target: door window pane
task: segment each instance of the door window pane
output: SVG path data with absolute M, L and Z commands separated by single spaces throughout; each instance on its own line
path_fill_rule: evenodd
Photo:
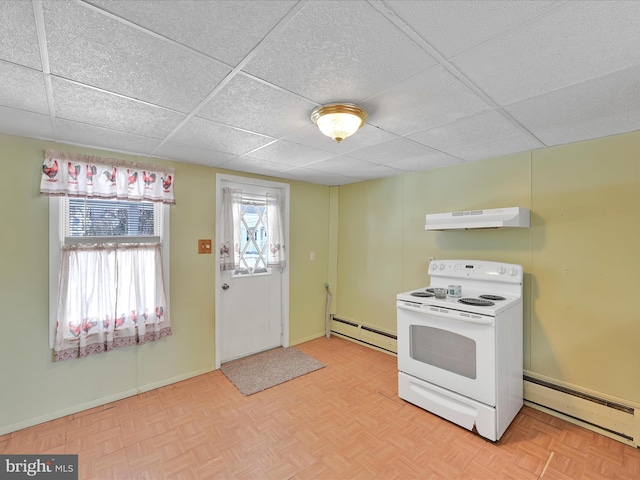
M 262 202 L 242 202 L 241 217 L 240 265 L 240 267 L 234 274 L 244 274 L 267 273 L 267 246 L 268 248 L 266 205 Z

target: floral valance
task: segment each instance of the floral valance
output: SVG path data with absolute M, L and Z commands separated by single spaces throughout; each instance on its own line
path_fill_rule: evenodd
M 66 153 L 46 149 L 42 173 L 40 191 L 40 195 L 115 199 L 133 201 L 149 201 L 175 204 L 174 189 L 174 169 L 152 165 L 86 155 Z

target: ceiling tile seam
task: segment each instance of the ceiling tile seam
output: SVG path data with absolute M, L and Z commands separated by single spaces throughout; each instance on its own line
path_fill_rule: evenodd
M 291 20 L 310 0 L 304 0 L 299 2 L 283 17 L 279 21 L 258 43 L 223 79 L 187 116 L 183 121 L 178 124 L 174 130 L 167 135 L 160 145 L 157 146 L 153 153 L 164 145 L 168 141 L 216 95 L 223 88 L 237 75 L 239 74 L 246 65 L 252 59 L 271 37 L 280 32 Z
M 125 130 L 120 130 L 103 126 L 80 121 L 60 116 L 55 118 L 56 121 L 60 120 L 78 125 L 89 127 L 105 131 L 107 132 L 124 133 L 131 137 L 134 137 L 139 139 L 152 140 L 158 142 L 162 140 L 161 138 L 148 136 L 135 133 Z
M 570 0 L 558 2 L 558 3 L 548 10 L 529 18 L 526 20 L 500 33 L 482 41 L 451 56 L 449 60 L 451 60 L 480 46 L 484 45 L 484 44 L 502 36 L 512 33 L 523 28 L 523 27 L 535 22 L 548 16 L 555 12 L 556 10 L 566 4 L 570 3 Z
M 434 47 L 424 39 L 384 4 L 379 0 L 366 0 L 376 9 L 413 41 L 430 55 L 451 74 L 468 88 L 471 92 L 476 94 L 492 108 L 513 124 L 520 128 L 541 145 L 544 146 L 544 143 L 525 127 L 509 114 L 501 109 L 500 105 L 469 78 L 445 57 Z
M 500 142 L 506 141 L 517 138 L 521 135 L 510 135 L 506 137 L 497 138 L 497 139 L 484 142 L 480 142 L 467 145 L 460 147 L 456 147 L 451 149 L 451 151 L 457 151 L 464 150 L 469 148 L 478 147 L 494 144 Z M 468 161 L 460 157 L 457 157 L 464 161 Z M 547 147 L 544 145 L 539 148 Z M 446 152 L 444 152 L 450 155 L 455 156 Z M 527 149 L 530 150 L 532 149 Z
M 264 145 L 260 146 L 242 154 L 234 156 L 234 157 L 223 163 L 220 165 L 225 165 L 234 161 L 236 161 L 241 158 L 250 156 L 251 154 L 277 142 L 278 140 L 272 137 L 265 137 L 268 138 L 273 138 L 273 140 Z M 222 152 L 225 153 L 233 153 L 231 152 Z M 181 142 L 176 142 L 179 143 Z
M 247 72 L 241 71 L 238 75 L 246 77 L 252 80 L 265 85 L 281 92 L 286 93 L 299 99 L 314 104 L 314 106 L 320 106 L 321 104 L 313 100 L 296 93 L 292 91 L 270 82 Z
M 102 93 L 148 106 L 160 109 L 181 115 L 187 115 L 187 113 L 164 106 L 156 104 L 140 99 L 132 97 L 109 90 L 104 89 L 99 87 L 81 82 L 55 74 L 49 74 L 49 77 L 58 79 L 72 84 L 90 89 Z
M 548 90 L 533 96 L 524 98 L 504 105 L 503 108 L 509 108 L 522 103 L 526 102 L 554 93 L 570 88 L 584 84 L 616 74 L 627 70 L 636 69 L 640 66 L 640 62 L 635 64 L 626 66 L 597 75 L 572 83 L 561 86 L 560 87 Z
M 211 56 L 194 48 L 142 26 L 124 18 L 114 14 L 94 5 L 87 3 L 83 0 L 74 0 L 75 3 L 83 7 L 94 11 L 94 12 L 111 19 L 123 25 L 127 26 L 144 34 L 170 44 L 206 60 L 213 61 L 221 66 L 230 69 L 234 67 L 217 58 Z
M 33 11 L 42 69 L 42 76 L 45 88 L 47 102 L 49 113 L 49 120 L 51 127 L 53 138 L 57 140 L 57 128 L 55 123 L 56 113 L 53 92 L 53 87 L 50 75 L 50 68 L 46 36 L 46 32 L 44 18 L 44 14 L 41 0 L 32 0 Z

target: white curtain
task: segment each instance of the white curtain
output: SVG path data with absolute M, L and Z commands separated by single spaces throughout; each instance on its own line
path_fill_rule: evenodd
M 278 268 L 283 269 L 286 265 L 285 244 L 284 231 L 282 217 L 282 211 L 279 196 L 272 194 L 266 194 L 267 218 L 267 236 L 269 245 L 267 263 L 269 268 Z
M 220 223 L 221 221 L 219 243 L 220 267 L 220 271 L 235 270 L 239 267 L 239 256 L 241 224 L 242 191 L 239 189 L 235 189 L 224 187 L 222 191 Z
M 136 344 L 141 344 L 171 335 L 171 330 L 164 286 L 160 243 L 149 244 L 69 245 L 63 247 L 61 263 L 57 321 L 54 348 L 55 361 L 59 361 L 111 350 L 115 347 Z

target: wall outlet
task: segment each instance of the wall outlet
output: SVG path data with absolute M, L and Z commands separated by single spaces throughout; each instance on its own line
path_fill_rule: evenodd
M 315 261 L 315 253 L 316 252 L 312 251 L 309 256 L 310 261 Z

